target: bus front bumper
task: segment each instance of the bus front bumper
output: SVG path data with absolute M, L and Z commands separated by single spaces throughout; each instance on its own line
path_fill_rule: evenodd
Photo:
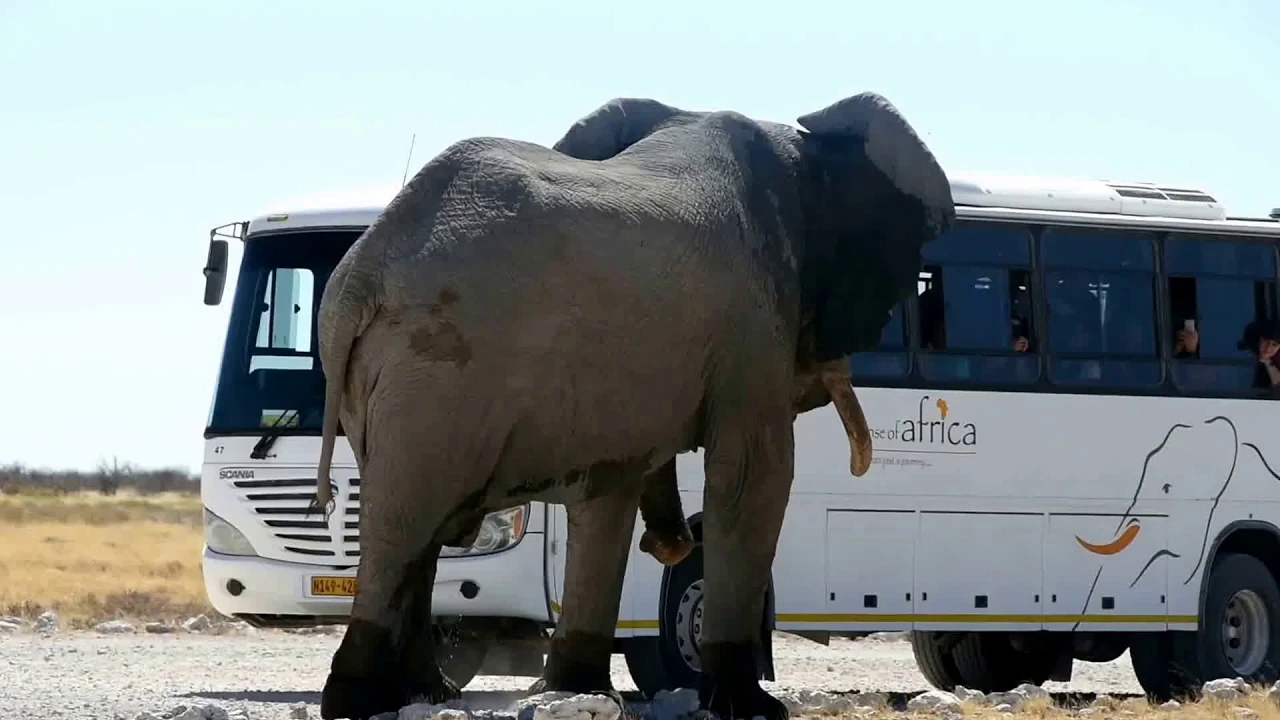
M 207 594 L 213 607 L 224 615 L 244 618 L 253 624 L 271 626 L 305 625 L 348 617 L 352 606 L 352 596 L 313 593 L 313 578 L 333 592 L 351 592 L 346 578 L 354 579 L 356 570 L 334 570 L 325 566 L 288 562 L 254 556 L 235 556 L 216 553 L 203 548 L 202 569 Z M 529 532 L 517 545 L 503 552 L 475 557 L 443 558 L 438 562 L 431 603 L 433 615 L 521 618 L 550 623 L 544 580 L 543 535 Z

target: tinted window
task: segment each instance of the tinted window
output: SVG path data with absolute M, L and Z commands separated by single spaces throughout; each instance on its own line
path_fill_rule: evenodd
M 1181 388 L 1204 391 L 1238 392 L 1269 385 L 1269 380 L 1256 361 L 1255 348 L 1243 342 L 1247 326 L 1257 320 L 1275 317 L 1275 289 L 1276 257 L 1272 246 L 1217 237 L 1171 235 L 1165 243 L 1165 266 L 1167 271 L 1172 326 L 1169 330 L 1174 360 L 1174 382 Z
M 922 252 L 925 262 L 931 264 L 946 264 L 967 263 L 1025 267 L 1030 265 L 1030 233 L 1019 225 L 973 222 L 958 222 L 955 227 L 924 247 Z
M 918 302 L 922 349 L 929 352 L 920 357 L 921 372 L 927 379 L 988 383 L 1031 382 L 1038 378 L 1039 360 L 1026 352 L 1036 349 L 1030 298 L 1030 233 L 1015 225 L 969 222 L 959 226 L 924 248 L 925 266 L 920 277 Z
M 1212 275 L 1274 279 L 1276 275 L 1276 254 L 1272 245 L 1234 241 L 1222 238 L 1213 238 L 1179 235 L 1172 235 L 1167 239 L 1165 247 L 1166 259 L 1165 266 L 1168 273 L 1174 275 Z
M 880 343 L 875 350 L 851 354 L 849 361 L 851 375 L 867 377 L 889 377 L 906 375 L 909 369 L 909 358 L 906 347 L 907 341 L 904 317 L 904 305 L 900 303 L 892 309 L 889 320 L 882 331 Z
M 1144 234 L 1055 228 L 1047 228 L 1042 238 L 1049 349 L 1051 355 L 1050 380 L 1065 384 L 1143 386 L 1158 384 L 1161 378 L 1156 327 L 1152 237 Z

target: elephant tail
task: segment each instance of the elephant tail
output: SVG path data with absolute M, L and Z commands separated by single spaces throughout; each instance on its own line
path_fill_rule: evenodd
M 330 475 L 341 406 L 346 385 L 349 361 L 355 341 L 371 319 L 376 309 L 372 278 L 357 267 L 366 260 L 360 260 L 361 237 L 335 268 L 325 289 L 320 308 L 317 328 L 320 345 L 320 358 L 326 384 L 322 426 L 322 442 L 316 477 L 316 493 L 311 505 L 311 510 L 322 510 L 327 521 L 332 510 L 333 494 Z

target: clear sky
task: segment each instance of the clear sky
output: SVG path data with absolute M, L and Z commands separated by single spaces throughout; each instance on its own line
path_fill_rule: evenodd
M 412 133 L 417 140 L 410 173 L 455 139 L 496 134 L 551 144 L 577 118 L 613 96 L 648 96 L 693 109 L 723 108 L 784 122 L 858 91 L 880 91 L 901 109 L 948 169 L 1055 174 L 1195 185 L 1219 195 L 1232 214 L 1261 215 L 1280 204 L 1280 9 L 1276 0 L 1001 2 L 828 1 L 784 2 L 607 2 L 382 0 L 376 3 L 258 0 L 209 3 L 0 0 L 0 454 L 0 464 L 92 469 L 101 459 L 196 469 L 228 308 L 202 305 L 202 273 L 210 227 L 245 218 L 280 197 L 400 181 Z

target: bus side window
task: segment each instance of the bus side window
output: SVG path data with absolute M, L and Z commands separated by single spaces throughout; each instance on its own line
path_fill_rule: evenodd
M 902 377 L 906 375 L 910 366 L 909 361 L 904 314 L 905 303 L 900 302 L 891 309 L 890 318 L 882 332 L 879 345 L 874 350 L 850 354 L 849 360 L 851 376 L 868 378 L 887 377 Z
M 312 331 L 315 319 L 313 309 L 316 291 L 313 272 L 305 268 L 275 268 L 267 276 L 261 300 L 254 351 L 250 358 L 249 373 L 258 369 L 311 370 L 315 361 L 309 354 L 312 349 Z
M 1038 344 L 1032 314 L 1030 275 L 1030 234 L 1025 228 L 1009 224 L 966 222 L 924 248 L 925 265 L 919 277 L 917 305 L 919 309 L 922 353 L 920 357 L 921 372 L 925 379 L 989 384 L 1030 383 L 1039 379 L 1039 360 L 1032 353 Z
M 1156 339 L 1154 241 L 1149 233 L 1050 227 L 1042 234 L 1042 264 L 1044 268 L 1046 306 L 1048 313 L 1049 375 L 1052 382 L 1074 386 L 1153 387 L 1161 382 L 1162 372 Z
M 1248 326 L 1255 321 L 1275 319 L 1275 280 L 1277 263 L 1274 250 L 1268 245 L 1201 236 L 1174 234 L 1167 239 L 1165 247 L 1165 270 L 1169 278 L 1170 315 L 1173 325 L 1168 331 L 1172 339 L 1173 381 L 1179 388 L 1190 391 L 1247 392 L 1252 388 L 1269 388 L 1271 382 L 1256 360 L 1255 349 L 1242 342 Z

